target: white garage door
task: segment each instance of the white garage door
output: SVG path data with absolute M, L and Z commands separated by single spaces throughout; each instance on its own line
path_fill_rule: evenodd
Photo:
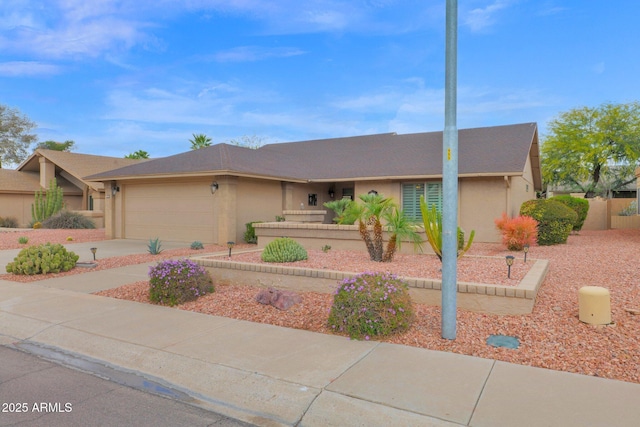
M 210 244 L 214 239 L 214 230 L 213 199 L 208 182 L 195 183 L 127 184 L 124 189 L 124 237 L 135 239 L 150 239 L 158 237 L 162 240 L 171 240 L 188 242 L 199 241 Z

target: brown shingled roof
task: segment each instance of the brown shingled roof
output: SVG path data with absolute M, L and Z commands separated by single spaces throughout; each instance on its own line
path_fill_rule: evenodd
M 18 166 L 17 171 L 34 172 L 39 172 L 40 168 L 39 161 L 40 156 L 44 157 L 56 165 L 56 169 L 65 171 L 78 180 L 84 180 L 84 176 L 120 168 L 126 166 L 143 162 L 147 160 L 119 158 L 104 156 L 92 155 L 44 149 L 37 149 L 34 153 Z
M 365 179 L 433 177 L 442 176 L 442 131 L 399 135 L 393 133 L 297 142 L 269 144 L 256 150 L 224 144 L 220 144 L 90 176 L 89 180 L 134 178 L 188 174 L 226 174 L 249 175 L 273 179 L 311 181 L 332 181 Z M 459 175 L 464 176 L 494 176 L 522 174 L 530 153 L 534 163 L 538 163 L 537 128 L 535 123 L 520 124 L 460 130 L 458 135 L 459 151 Z M 535 180 L 539 181 L 539 164 L 533 164 Z

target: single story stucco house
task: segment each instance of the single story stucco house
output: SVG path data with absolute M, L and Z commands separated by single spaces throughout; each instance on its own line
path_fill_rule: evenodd
M 246 222 L 273 221 L 287 210 L 324 210 L 322 203 L 344 197 L 355 198 L 372 190 L 394 199 L 409 215 L 418 216 L 420 194 L 439 206 L 442 201 L 442 131 L 400 135 L 394 133 L 264 145 L 257 149 L 221 144 L 134 164 L 84 177 L 87 182 L 99 183 L 105 190 L 105 231 L 108 238 L 160 239 L 225 244 L 229 241 L 242 242 Z M 459 224 L 466 230 L 476 229 L 476 241 L 492 242 L 500 240 L 493 221 L 504 213 L 517 216 L 522 202 L 536 197 L 536 191 L 542 191 L 537 126 L 533 123 L 459 130 Z M 331 223 L 332 211 L 320 218 L 325 223 Z

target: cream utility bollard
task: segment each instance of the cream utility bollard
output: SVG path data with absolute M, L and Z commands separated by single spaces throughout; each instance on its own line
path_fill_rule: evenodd
M 579 289 L 579 320 L 587 324 L 602 325 L 611 324 L 610 293 L 608 289 L 596 286 L 586 286 Z

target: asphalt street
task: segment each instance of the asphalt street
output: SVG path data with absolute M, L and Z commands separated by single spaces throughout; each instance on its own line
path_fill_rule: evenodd
M 55 360 L 61 357 L 55 354 L 48 360 L 32 353 L 0 345 L 0 426 L 59 427 L 84 426 L 186 426 L 247 427 L 251 425 L 202 409 L 188 402 L 188 398 L 177 391 L 131 373 L 115 371 L 107 367 L 92 369 L 92 363 L 86 361 L 83 367 L 93 373 L 66 366 Z M 33 347 L 28 349 L 45 354 L 47 349 Z M 68 360 L 70 366 L 78 365 L 78 360 Z

